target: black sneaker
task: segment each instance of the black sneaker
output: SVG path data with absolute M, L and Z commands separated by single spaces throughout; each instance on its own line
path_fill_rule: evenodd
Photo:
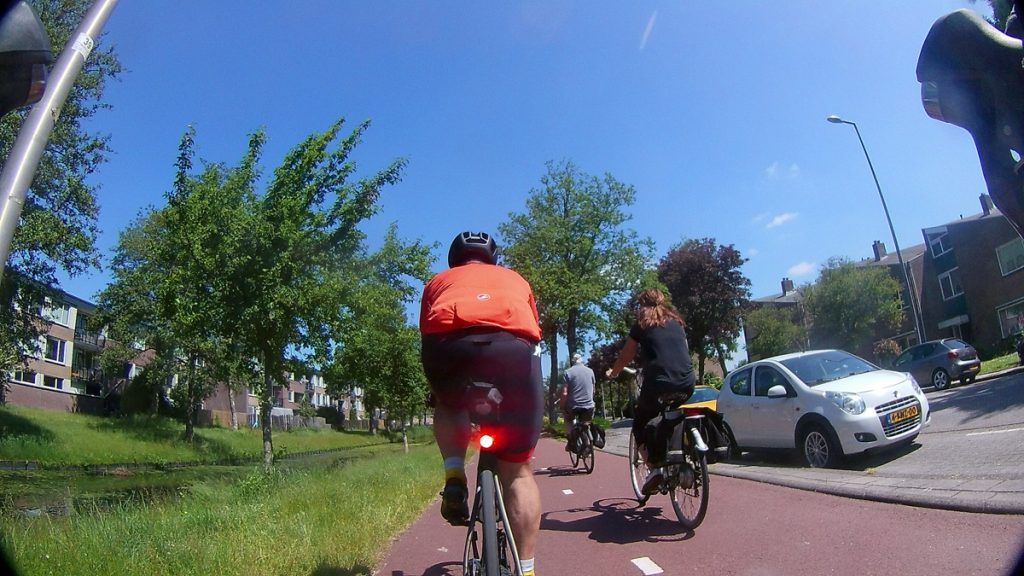
M 469 522 L 468 495 L 468 489 L 465 483 L 457 479 L 452 478 L 447 480 L 443 491 L 440 493 L 442 497 L 441 508 L 441 516 L 453 526 L 466 526 Z

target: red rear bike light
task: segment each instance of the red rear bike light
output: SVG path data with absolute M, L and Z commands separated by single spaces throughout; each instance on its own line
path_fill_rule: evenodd
M 702 408 L 684 408 L 683 411 L 684 417 L 697 416 L 702 414 Z
M 495 439 L 492 435 L 488 434 L 481 434 L 479 438 L 479 444 L 481 448 L 485 449 L 489 449 L 494 445 Z

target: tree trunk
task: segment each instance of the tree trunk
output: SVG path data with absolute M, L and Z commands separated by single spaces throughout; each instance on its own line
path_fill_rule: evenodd
M 186 373 L 187 382 L 186 385 L 186 418 L 185 441 L 191 443 L 194 441 L 194 427 L 196 412 L 196 404 L 195 397 L 198 395 L 196 391 L 195 355 L 189 355 L 189 367 Z
M 263 459 L 264 467 L 267 471 L 272 467 L 274 458 L 272 442 L 272 434 L 271 411 L 273 403 L 273 381 L 269 373 L 265 369 L 264 374 L 264 384 L 265 390 L 261 402 L 261 422 L 263 442 Z
M 228 383 L 227 388 L 229 399 L 230 421 L 231 429 L 237 432 L 238 428 L 238 424 L 236 412 L 236 407 L 234 391 Z
M 548 410 L 549 424 L 553 426 L 557 423 L 557 414 L 558 380 L 558 361 L 557 334 L 553 333 L 550 337 L 549 343 L 550 365 L 550 375 L 547 398 Z
M 573 354 L 577 352 L 577 347 L 576 320 L 577 316 L 575 312 L 570 312 L 566 324 L 566 331 L 567 349 L 568 357 L 571 361 Z
M 726 356 L 724 347 L 719 343 L 715 341 L 715 349 L 717 353 L 719 363 L 721 368 L 723 380 L 728 373 L 726 366 Z
M 698 363 L 697 371 L 698 369 L 697 380 L 696 384 L 702 384 L 704 380 L 705 364 L 706 355 L 703 351 L 697 353 Z
M 408 440 L 407 427 L 405 424 L 405 420 L 403 417 L 402 424 L 402 437 L 403 441 L 404 451 L 407 455 L 409 452 L 409 444 Z

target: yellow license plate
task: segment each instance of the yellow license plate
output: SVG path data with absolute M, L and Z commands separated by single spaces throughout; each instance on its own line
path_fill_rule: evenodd
M 916 417 L 919 413 L 919 408 L 916 404 L 889 414 L 889 420 L 890 424 L 894 424 Z

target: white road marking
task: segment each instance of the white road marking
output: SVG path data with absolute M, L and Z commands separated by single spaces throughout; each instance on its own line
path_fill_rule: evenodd
M 448 551 L 447 547 L 441 547 L 436 550 L 442 553 L 447 553 Z
M 1012 428 L 1014 429 L 999 430 L 980 432 L 969 433 L 965 436 L 973 436 L 994 434 L 998 434 L 1003 433 L 1024 431 L 1024 428 Z
M 562 491 L 564 495 L 572 495 L 574 492 L 570 489 L 565 489 Z
M 632 560 L 632 563 L 640 569 L 645 576 L 649 576 L 663 573 L 663 569 L 655 563 L 648 557 L 641 557 Z

